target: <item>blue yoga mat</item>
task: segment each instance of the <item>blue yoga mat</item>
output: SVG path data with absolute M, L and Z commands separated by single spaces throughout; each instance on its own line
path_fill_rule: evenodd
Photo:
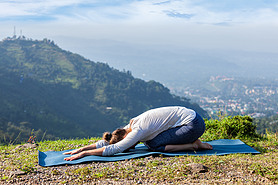
M 129 152 L 116 154 L 113 156 L 106 157 L 102 156 L 87 156 L 83 158 L 71 161 L 65 161 L 64 158 L 71 155 L 63 155 L 63 153 L 71 150 L 59 151 L 51 151 L 43 152 L 39 151 L 38 159 L 39 165 L 44 167 L 61 165 L 70 164 L 76 164 L 88 162 L 109 162 L 118 161 L 143 157 L 154 155 L 172 156 L 191 155 L 223 155 L 237 153 L 251 153 L 256 154 L 260 153 L 240 140 L 220 139 L 222 140 L 217 140 L 206 142 L 213 146 L 213 150 L 204 150 L 193 152 L 195 151 L 188 151 L 168 153 L 164 152 L 153 152 L 147 149 L 147 147 L 142 144 L 136 145 L 135 149 L 130 150 Z

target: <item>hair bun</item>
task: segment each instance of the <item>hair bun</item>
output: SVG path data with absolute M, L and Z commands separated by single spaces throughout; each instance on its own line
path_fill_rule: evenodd
M 104 141 L 110 142 L 111 138 L 112 138 L 112 134 L 109 132 L 105 132 L 103 135 L 103 140 L 106 140 Z

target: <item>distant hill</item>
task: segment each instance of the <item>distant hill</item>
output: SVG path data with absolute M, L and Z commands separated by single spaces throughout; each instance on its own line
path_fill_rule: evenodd
M 38 140 L 40 138 L 53 139 L 57 137 L 64 138 L 100 136 L 103 131 L 114 129 L 128 123 L 129 119 L 149 109 L 162 106 L 177 105 L 185 106 L 193 109 L 199 112 L 202 116 L 207 116 L 206 112 L 196 104 L 192 104 L 189 99 L 172 95 L 168 89 L 158 82 L 152 81 L 147 82 L 133 77 L 130 71 L 121 72 L 108 66 L 106 63 L 98 63 L 88 60 L 81 56 L 61 49 L 52 41 L 45 39 L 41 41 L 28 39 L 22 38 L 7 38 L 0 42 L 0 126 L 1 142 L 15 141 L 17 136 L 17 142 L 32 135 L 36 135 Z
M 125 42 L 121 42 L 113 40 L 95 39 L 87 40 L 83 39 L 84 45 L 77 48 L 75 45 L 70 43 L 72 38 L 63 37 L 60 41 L 66 42 L 67 47 L 72 48 L 72 50 L 82 52 L 82 54 L 90 58 L 99 60 L 100 61 L 106 61 L 109 65 L 118 69 L 127 69 L 132 71 L 134 76 L 147 80 L 152 79 L 160 82 L 172 90 L 172 88 L 187 87 L 191 87 L 196 84 L 201 88 L 203 82 L 207 80 L 212 76 L 223 75 L 227 76 L 247 78 L 251 79 L 264 78 L 277 79 L 278 58 L 278 54 L 273 52 L 264 52 L 241 50 L 234 50 L 222 48 L 214 49 L 211 46 L 211 49 L 204 49 L 192 47 L 183 47 L 176 45 L 165 45 L 162 43 L 157 43 L 157 48 L 152 45 L 141 44 L 136 45 Z

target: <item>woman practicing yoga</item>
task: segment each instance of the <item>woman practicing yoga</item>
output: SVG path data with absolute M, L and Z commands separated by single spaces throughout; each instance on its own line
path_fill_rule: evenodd
M 130 120 L 130 123 L 123 128 L 115 130 L 112 134 L 107 132 L 103 133 L 103 139 L 93 144 L 69 152 L 63 153 L 73 155 L 64 159 L 65 160 L 70 161 L 81 158 L 88 155 L 109 156 L 125 151 L 135 146 L 139 142 L 143 142 L 151 151 L 170 152 L 190 150 L 192 151 L 208 149 L 212 149 L 211 145 L 207 143 L 202 143 L 198 138 L 205 132 L 205 123 L 201 116 L 193 110 L 184 107 L 176 106 L 172 106 L 168 107 L 163 107 L 149 110 Z

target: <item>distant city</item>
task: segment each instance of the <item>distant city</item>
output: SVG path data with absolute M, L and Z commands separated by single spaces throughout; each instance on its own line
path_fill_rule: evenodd
M 198 103 L 202 108 L 206 110 L 211 117 L 216 117 L 219 113 L 224 114 L 231 116 L 240 114 L 241 115 L 249 115 L 254 118 L 269 116 L 273 115 L 278 114 L 278 80 L 258 79 L 244 79 L 222 76 L 211 76 L 209 80 L 200 86 L 202 88 L 196 88 L 188 87 L 177 89 L 171 87 L 171 91 L 175 94 L 189 98 L 193 102 Z

